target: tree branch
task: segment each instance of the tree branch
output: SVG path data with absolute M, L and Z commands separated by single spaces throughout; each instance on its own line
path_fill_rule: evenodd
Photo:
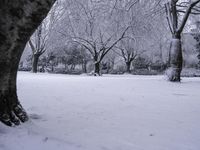
M 31 39 L 28 41 L 31 48 L 33 55 L 35 52 L 35 47 L 32 42 Z
M 182 32 L 185 25 L 187 21 L 193 7 L 200 2 L 200 0 L 197 0 L 195 1 L 189 5 L 186 11 L 180 26 L 178 30 L 176 31 L 179 33 L 181 33 Z

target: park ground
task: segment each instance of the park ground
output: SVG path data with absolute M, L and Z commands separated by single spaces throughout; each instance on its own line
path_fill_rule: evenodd
M 79 76 L 48 74 L 38 74 L 19 72 L 18 77 L 18 95 L 21 102 L 30 116 L 30 120 L 23 125 L 11 128 L 0 124 L 0 150 L 200 150 L 200 78 L 183 78 L 181 83 L 171 83 L 165 80 L 164 76 L 159 76 L 105 75 L 101 77 L 86 76 L 84 75 Z

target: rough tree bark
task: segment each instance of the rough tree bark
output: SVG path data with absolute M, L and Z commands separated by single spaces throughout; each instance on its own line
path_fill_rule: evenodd
M 48 12 L 53 4 L 55 0 L 19 0 L 15 1 L 5 0 L 1 0 L 0 3 L 0 121 L 8 126 L 12 126 L 13 124 L 18 125 L 22 122 L 28 121 L 28 117 L 26 113 L 20 103 L 17 96 L 17 88 L 16 83 L 17 71 L 21 55 L 22 55 L 25 46 L 30 37 L 34 31 L 39 25 L 46 16 Z

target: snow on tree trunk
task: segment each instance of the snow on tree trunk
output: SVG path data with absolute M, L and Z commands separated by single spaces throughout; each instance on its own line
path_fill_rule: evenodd
M 17 86 L 16 84 L 17 72 L 20 59 L 26 44 L 32 34 L 46 16 L 54 2 L 54 0 L 34 0 L 36 1 L 28 0 L 19 0 L 14 2 L 8 1 L 1 1 L 0 4 L 0 64 L 0 121 L 8 126 L 12 126 L 14 124 L 19 126 L 20 122 L 24 122 L 28 120 L 28 116 L 22 107 L 18 99 L 17 94 Z
M 175 40 L 175 38 L 171 41 L 170 56 L 170 68 L 167 72 L 168 80 L 174 82 L 180 82 L 180 78 L 182 69 L 182 65 L 183 61 L 182 52 L 181 40 L 177 38 Z

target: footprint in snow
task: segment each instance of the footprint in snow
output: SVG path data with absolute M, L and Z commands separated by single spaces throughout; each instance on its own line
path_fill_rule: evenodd
M 37 114 L 31 114 L 29 116 L 31 119 L 38 120 L 43 118 L 39 115 Z
M 173 93 L 173 95 L 180 96 L 188 96 L 186 94 L 178 93 Z

